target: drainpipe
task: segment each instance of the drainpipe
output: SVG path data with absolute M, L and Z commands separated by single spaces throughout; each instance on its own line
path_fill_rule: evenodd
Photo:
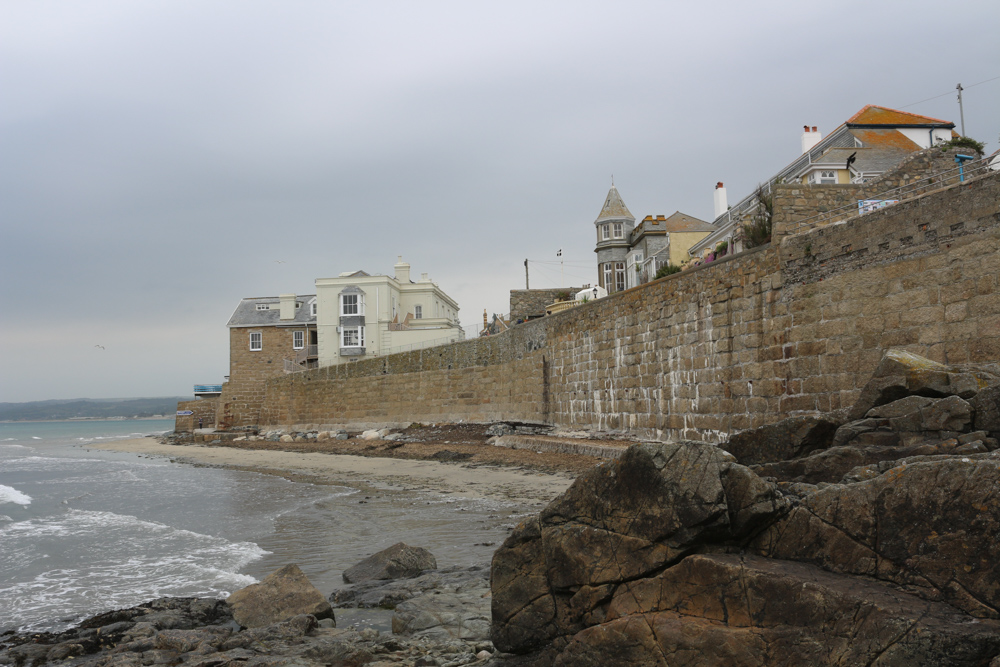
M 955 158 L 955 162 L 959 164 L 960 178 L 960 183 L 964 181 L 964 162 L 975 159 L 973 156 L 958 154 Z

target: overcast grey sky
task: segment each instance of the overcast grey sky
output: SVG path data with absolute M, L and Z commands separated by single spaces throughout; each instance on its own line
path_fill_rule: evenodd
M 1000 128 L 1000 2 L 961 2 L 495 2 L 135 2 L 0 1 L 0 401 L 191 394 L 191 384 L 221 382 L 228 369 L 227 320 L 241 297 L 314 292 L 314 279 L 357 269 L 386 274 L 401 253 L 417 275 L 425 271 L 460 303 L 463 325 L 481 322 L 483 311 L 506 313 L 509 289 L 524 287 L 523 259 L 551 261 L 562 247 L 567 285 L 596 281 L 593 226 L 612 176 L 633 215 L 684 213 L 711 220 L 714 183 L 725 181 L 732 202 L 796 157 L 804 123 L 828 132 L 869 103 L 959 121 L 954 87 L 964 84 L 966 132 L 996 150 Z M 532 265 L 532 287 L 559 286 L 558 264 Z

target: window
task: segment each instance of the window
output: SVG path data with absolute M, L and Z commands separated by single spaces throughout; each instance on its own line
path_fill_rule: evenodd
M 614 238 L 623 238 L 623 223 L 614 223 Z
M 310 303 L 310 316 L 312 317 L 316 317 L 317 315 L 317 303 L 318 302 L 314 301 Z
M 269 304 L 259 303 L 257 304 L 256 305 L 256 310 L 261 311 L 265 311 L 270 309 L 270 308 Z
M 304 331 L 293 331 L 293 349 L 299 350 L 304 348 Z
M 626 288 L 625 271 L 625 262 L 617 262 L 615 265 L 615 291 L 621 291 Z
M 341 347 L 363 347 L 364 327 L 342 327 L 342 334 Z
M 353 293 L 341 294 L 340 298 L 341 302 L 341 316 L 365 315 L 365 309 L 364 294 L 355 292 Z
M 612 287 L 613 283 L 613 269 L 611 263 L 605 263 L 603 269 L 604 276 L 603 285 L 606 289 L 610 291 Z
M 610 239 L 610 225 L 606 224 L 602 226 L 602 234 L 603 240 L 607 240 Z
M 422 305 L 415 305 L 414 308 L 414 318 L 417 319 L 422 319 Z
M 831 170 L 832 171 L 820 171 L 820 184 L 835 184 L 837 181 L 836 176 L 836 172 Z
M 249 337 L 249 343 L 251 351 L 258 351 L 262 350 L 262 333 L 258 331 L 259 332 L 250 332 Z

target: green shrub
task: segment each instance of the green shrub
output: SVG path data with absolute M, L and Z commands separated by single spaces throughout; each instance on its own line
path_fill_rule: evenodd
M 961 148 L 974 150 L 981 154 L 984 152 L 985 144 L 969 137 L 961 136 L 950 139 L 952 140 L 940 144 L 942 150 L 947 150 L 950 148 Z
M 770 242 L 772 233 L 773 203 L 773 192 L 770 188 L 765 191 L 764 185 L 758 185 L 754 195 L 756 201 L 752 211 L 749 216 L 749 220 L 741 225 L 741 234 L 744 247 L 748 249 L 761 246 Z
M 654 279 L 659 279 L 666 276 L 672 275 L 681 271 L 681 267 L 672 264 L 668 264 L 663 266 L 659 269 L 655 275 Z

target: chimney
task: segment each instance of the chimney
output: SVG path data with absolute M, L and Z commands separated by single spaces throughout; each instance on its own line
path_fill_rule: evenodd
M 810 127 L 806 124 L 801 139 L 802 153 L 804 154 L 819 143 L 822 139 L 822 135 L 815 126 Z
M 715 218 L 717 218 L 728 210 L 727 194 L 723 182 L 717 182 L 714 193 L 714 208 Z
M 295 312 L 296 294 L 279 294 L 280 310 L 279 318 L 283 321 L 295 319 Z
M 400 283 L 410 283 L 410 265 L 402 260 L 402 256 L 398 256 L 398 262 L 394 265 L 395 275 L 395 280 Z

